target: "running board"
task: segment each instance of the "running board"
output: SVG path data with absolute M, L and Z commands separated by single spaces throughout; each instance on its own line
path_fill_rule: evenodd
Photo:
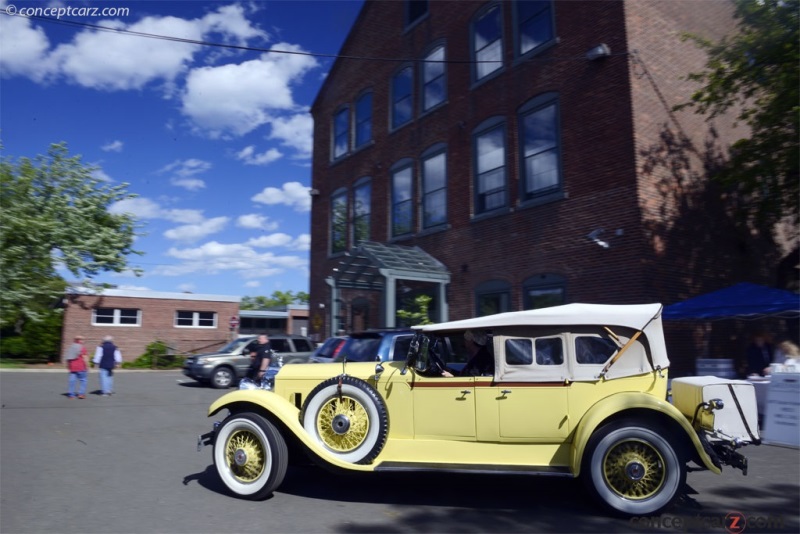
M 551 476 L 574 477 L 567 466 L 535 466 L 513 465 L 504 466 L 498 465 L 468 464 L 451 464 L 404 462 L 389 461 L 381 463 L 374 468 L 375 472 L 396 472 L 405 471 L 428 472 L 468 473 L 481 474 L 509 474 Z

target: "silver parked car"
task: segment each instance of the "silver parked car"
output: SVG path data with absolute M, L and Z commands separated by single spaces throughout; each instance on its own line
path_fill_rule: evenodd
M 234 340 L 217 351 L 212 353 L 193 355 L 184 361 L 183 374 L 202 383 L 207 383 L 216 388 L 227 388 L 233 385 L 246 376 L 251 363 L 250 354 L 257 342 L 257 336 L 243 336 Z M 309 338 L 298 335 L 274 334 L 269 336 L 271 347 L 275 355 L 271 363 L 273 367 L 291 363 L 303 363 L 307 361 L 314 349 L 314 344 Z

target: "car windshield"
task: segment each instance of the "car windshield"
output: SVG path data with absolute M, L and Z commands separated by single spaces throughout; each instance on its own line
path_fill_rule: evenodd
M 322 357 L 328 358 L 332 358 L 336 356 L 340 351 L 341 347 L 345 340 L 341 338 L 330 338 L 324 342 L 324 343 L 317 351 L 316 355 Z
M 335 359 L 335 361 L 341 361 L 346 356 L 347 361 L 356 362 L 373 361 L 380 357 L 378 353 L 381 341 L 381 337 L 351 337 L 342 348 Z
M 247 343 L 252 340 L 249 338 L 239 338 L 234 340 L 219 350 L 220 353 L 228 353 L 238 351 L 243 348 L 244 348 Z

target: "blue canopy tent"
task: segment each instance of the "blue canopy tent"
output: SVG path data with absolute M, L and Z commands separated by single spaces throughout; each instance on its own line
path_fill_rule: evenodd
M 711 320 L 732 318 L 747 319 L 754 319 L 766 317 L 773 317 L 792 318 L 800 316 L 800 295 L 791 292 L 750 283 L 741 283 L 733 286 L 685 300 L 665 307 L 662 313 L 662 320 L 689 320 L 694 319 Z

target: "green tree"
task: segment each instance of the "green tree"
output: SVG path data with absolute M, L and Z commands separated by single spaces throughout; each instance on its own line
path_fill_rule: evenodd
M 404 309 L 397 310 L 397 317 L 400 318 L 405 325 L 410 326 L 426 324 L 431 324 L 432 322 L 429 317 L 429 307 L 432 300 L 432 296 L 421 294 L 415 297 L 411 301 L 404 303 Z
M 108 209 L 113 203 L 134 196 L 126 192 L 127 184 L 110 186 L 93 177 L 96 168 L 82 163 L 80 156 L 69 156 L 66 144 L 52 144 L 46 156 L 37 156 L 33 161 L 23 157 L 16 163 L 4 157 L 0 162 L 0 308 L 0 326 L 15 325 L 18 332 L 27 320 L 38 321 L 44 311 L 63 298 L 66 283 L 58 269 L 64 269 L 77 279 L 89 279 L 104 271 L 120 272 L 128 268 L 127 255 L 138 252 L 132 249 L 135 232 L 135 221 L 130 214 L 111 214 Z
M 247 310 L 263 310 L 281 306 L 286 306 L 292 304 L 308 304 L 309 300 L 309 294 L 301 291 L 295 294 L 291 291 L 281 291 L 275 290 L 270 297 L 262 296 L 247 296 L 243 297 L 240 303 L 240 309 Z
M 731 148 L 731 157 L 716 179 L 740 196 L 739 206 L 750 221 L 767 228 L 782 217 L 789 217 L 796 223 L 798 219 L 798 191 L 800 155 L 798 150 L 800 110 L 800 41 L 799 0 L 734 0 L 738 32 L 715 43 L 694 35 L 684 35 L 709 54 L 704 71 L 690 74 L 688 78 L 702 84 L 688 102 L 677 108 L 691 107 L 710 119 L 734 109 L 739 120 L 750 126 L 751 133 L 748 138 L 738 140 Z

